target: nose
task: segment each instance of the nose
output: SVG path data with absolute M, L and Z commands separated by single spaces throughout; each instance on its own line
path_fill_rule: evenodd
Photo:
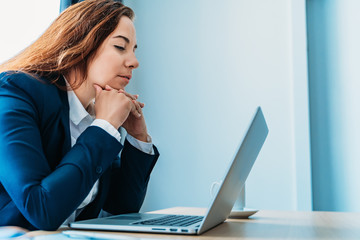
M 126 66 L 132 69 L 134 69 L 138 67 L 139 65 L 139 63 L 135 55 L 135 53 L 131 53 L 129 57 L 126 62 Z

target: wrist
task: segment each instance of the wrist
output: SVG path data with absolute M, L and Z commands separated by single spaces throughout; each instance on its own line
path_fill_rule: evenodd
M 138 140 L 144 142 L 151 142 L 151 137 L 146 133 L 144 134 L 136 134 L 138 135 L 129 134 Z
M 117 124 L 116 123 L 106 119 L 106 118 L 97 117 L 94 119 L 97 119 L 105 121 L 112 125 L 115 129 L 119 129 L 121 127 L 119 126 L 121 125 Z

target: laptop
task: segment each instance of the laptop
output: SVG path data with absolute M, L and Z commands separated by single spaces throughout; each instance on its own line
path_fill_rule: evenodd
M 205 216 L 177 215 L 142 213 L 121 214 L 103 218 L 97 218 L 88 220 L 78 221 L 69 224 L 70 228 L 79 229 L 105 230 L 114 231 L 147 232 L 156 233 L 179 234 L 195 234 L 199 235 L 225 221 L 229 216 L 236 200 L 245 183 L 247 178 L 268 134 L 268 128 L 260 106 L 258 106 L 245 135 L 229 167 L 220 187 L 215 196 Z

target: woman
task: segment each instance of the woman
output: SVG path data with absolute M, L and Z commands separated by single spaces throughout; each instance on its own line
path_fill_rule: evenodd
M 148 134 L 142 111 L 144 104 L 137 101 L 138 96 L 127 93 L 124 89 L 131 79 L 132 72 L 139 64 L 135 56 L 136 42 L 135 29 L 132 20 L 134 15 L 132 10 L 118 2 L 110 0 L 87 0 L 70 7 L 62 13 L 39 39 L 21 53 L 0 66 L 0 137 L 0 226 L 12 225 L 30 229 L 56 230 L 62 223 L 96 217 L 104 213 L 116 214 L 139 211 L 143 201 L 150 175 L 159 155 Z M 120 143 L 119 127 L 126 128 L 127 134 L 124 146 Z

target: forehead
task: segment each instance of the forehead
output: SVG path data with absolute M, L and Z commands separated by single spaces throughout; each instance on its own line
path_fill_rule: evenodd
M 136 42 L 136 33 L 134 25 L 132 20 L 129 18 L 125 16 L 122 16 L 120 19 L 118 24 L 115 29 L 110 35 L 110 37 L 115 37 L 119 35 L 127 37 L 130 41 L 131 42 L 135 44 Z

